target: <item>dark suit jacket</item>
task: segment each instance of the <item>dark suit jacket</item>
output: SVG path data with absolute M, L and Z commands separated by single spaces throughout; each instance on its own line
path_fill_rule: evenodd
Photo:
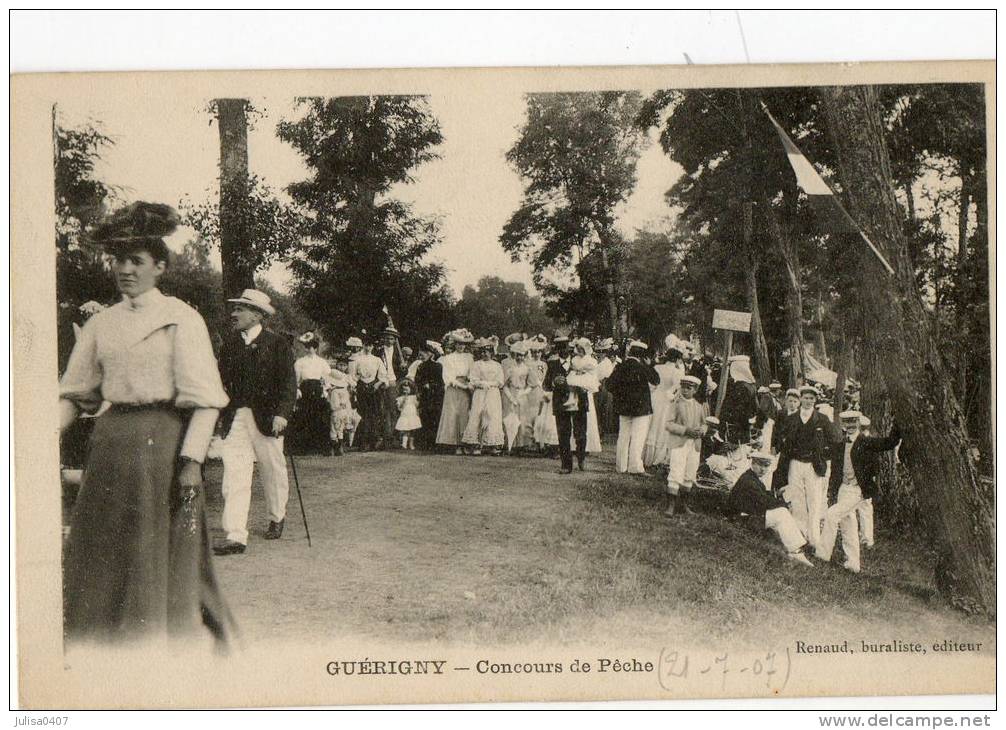
M 780 489 L 787 484 L 790 461 L 793 455 L 792 451 L 796 430 L 801 425 L 799 409 L 797 411 L 783 418 L 782 422 L 776 425 L 778 432 L 773 434 L 773 441 L 777 444 L 780 455 L 779 463 L 773 478 L 772 489 Z M 832 455 L 831 446 L 841 439 L 841 434 L 827 416 L 815 410 L 811 417 L 811 424 L 815 431 L 814 457 L 812 459 L 816 473 L 820 476 L 824 476 L 827 468 L 827 461 Z
M 888 437 L 871 437 L 860 435 L 853 444 L 850 456 L 856 480 L 861 489 L 864 499 L 874 498 L 878 493 L 877 478 L 881 452 L 894 449 L 902 438 L 896 423 Z M 842 483 L 844 474 L 844 450 L 846 444 L 844 440 L 832 446 L 832 467 L 829 484 L 829 502 L 834 500 Z
M 557 416 L 564 412 L 561 406 L 568 396 L 570 385 L 556 385 L 554 381 L 559 377 L 566 377 L 569 373 L 560 358 L 546 360 L 546 372 L 543 383 L 543 389 L 552 392 L 552 413 Z M 589 397 L 583 388 L 571 388 L 578 392 L 578 407 L 577 412 L 586 413 L 589 409 Z
M 749 469 L 739 478 L 731 490 L 728 500 L 729 509 L 735 513 L 742 513 L 764 517 L 765 511 L 786 506 L 786 504 L 771 492 L 766 490 L 766 486 L 754 472 Z
M 608 379 L 608 389 L 612 394 L 615 413 L 620 416 L 637 417 L 653 414 L 649 385 L 657 386 L 660 382 L 659 374 L 653 367 L 631 357 L 617 365 Z
M 290 421 L 297 398 L 297 389 L 293 351 L 284 337 L 264 328 L 251 345 L 247 348 L 238 333 L 224 341 L 219 354 L 219 366 L 224 387 L 232 401 L 221 413 L 221 425 L 224 436 L 228 435 L 236 410 L 233 401 L 233 394 L 237 392 L 241 360 L 249 356 L 254 359 L 252 393 L 250 405 L 258 428 L 264 435 L 271 435 L 273 417 L 278 416 Z

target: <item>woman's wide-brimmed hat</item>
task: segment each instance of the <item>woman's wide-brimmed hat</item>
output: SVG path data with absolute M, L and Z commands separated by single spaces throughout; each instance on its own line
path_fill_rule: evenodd
M 137 201 L 126 206 L 105 217 L 90 234 L 90 239 L 96 243 L 112 247 L 131 244 L 148 239 L 160 239 L 171 235 L 180 223 L 179 215 L 172 206 L 141 201 Z
M 318 339 L 314 333 L 309 331 L 305 333 L 298 337 L 299 342 L 306 345 L 316 343 Z
M 363 348 L 363 343 L 360 337 L 352 336 L 346 340 L 346 346 L 353 348 Z
M 265 293 L 255 289 L 245 289 L 242 293 L 240 297 L 226 300 L 230 303 L 246 305 L 257 309 L 268 315 L 275 315 L 275 310 L 271 303 L 270 297 Z
M 401 336 L 399 332 L 393 325 L 389 325 L 383 329 L 381 333 L 383 335 L 391 335 L 397 338 Z
M 442 356 L 444 352 L 443 348 L 440 343 L 433 340 L 426 340 L 420 347 L 421 350 L 437 354 L 438 356 Z
M 460 343 L 471 343 L 474 341 L 474 337 L 470 331 L 464 328 L 460 328 L 454 330 L 449 333 L 449 337 L 454 341 Z
M 593 352 L 593 347 L 589 339 L 585 337 L 581 337 L 573 341 L 572 343 L 574 347 L 583 349 L 585 353 L 589 355 Z

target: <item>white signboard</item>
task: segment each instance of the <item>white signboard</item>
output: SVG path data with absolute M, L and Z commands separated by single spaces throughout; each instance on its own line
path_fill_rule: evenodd
M 712 325 L 713 329 L 743 332 L 750 332 L 751 320 L 751 313 L 715 309 Z

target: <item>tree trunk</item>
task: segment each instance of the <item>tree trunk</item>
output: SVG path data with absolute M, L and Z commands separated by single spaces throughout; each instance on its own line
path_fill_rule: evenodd
M 786 266 L 786 279 L 788 284 L 786 298 L 787 327 L 789 335 L 790 369 L 789 386 L 795 387 L 804 373 L 803 305 L 802 300 L 802 276 L 800 267 L 799 254 L 795 239 L 785 234 L 779 221 L 778 215 L 767 198 L 763 198 L 761 203 L 765 213 L 770 237 L 775 244 Z
M 772 380 L 772 374 L 767 345 L 761 320 L 757 276 L 759 267 L 757 258 L 752 246 L 753 212 L 753 203 L 745 202 L 743 208 L 743 230 L 745 249 L 748 253 L 748 265 L 745 272 L 745 279 L 748 308 L 751 314 L 751 336 L 757 376 L 759 383 L 766 385 Z
M 962 288 L 966 276 L 965 272 L 968 257 L 967 232 L 974 179 L 966 161 L 962 159 L 959 164 L 960 168 L 961 184 L 960 199 L 958 215 L 958 244 L 957 263 L 958 289 Z
M 617 342 L 620 338 L 621 321 L 619 315 L 613 273 L 609 264 L 608 249 L 608 242 L 606 236 L 600 236 L 600 250 L 602 266 L 604 271 L 606 296 L 607 296 L 611 327 L 612 336 Z
M 852 216 L 895 268 L 895 275 L 889 277 L 862 241 L 855 242 L 860 252 L 860 283 L 857 296 L 859 315 L 865 323 L 864 348 L 883 357 L 868 359 L 874 363 L 864 378 L 881 378 L 888 393 L 892 415 L 904 430 L 905 440 L 902 450 L 915 485 L 925 485 L 916 493 L 943 553 L 936 584 L 959 607 L 996 614 L 994 493 L 979 481 L 970 450 L 963 414 L 951 387 L 947 387 L 948 374 L 919 296 L 893 191 L 889 159 L 875 88 L 850 86 L 823 88 L 821 93 L 838 161 L 837 168 Z
M 816 310 L 816 317 L 815 346 L 817 358 L 826 366 L 830 366 L 825 335 L 824 312 L 823 295 L 818 291 Z
M 219 217 L 223 288 L 225 298 L 237 297 L 245 288 L 254 288 L 255 266 L 251 247 L 253 242 L 248 240 L 244 215 L 248 194 L 248 156 L 246 111 L 247 99 L 217 99 L 216 104 L 220 146 L 220 196 Z

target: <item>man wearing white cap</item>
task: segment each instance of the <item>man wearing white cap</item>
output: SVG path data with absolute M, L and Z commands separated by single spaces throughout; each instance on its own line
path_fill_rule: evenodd
M 888 438 L 869 437 L 862 435 L 860 427 L 861 412 L 851 410 L 840 413 L 840 417 L 845 438 L 834 450 L 829 488 L 829 501 L 834 503 L 828 508 L 820 541 L 816 548 L 816 556 L 823 560 L 831 560 L 838 529 L 841 530 L 843 550 L 846 556 L 844 567 L 855 573 L 860 572 L 860 542 L 857 515 L 857 509 L 864 499 L 872 499 L 877 493 L 877 473 L 879 469 L 879 454 L 884 451 L 893 450 L 901 440 L 900 431 L 896 423 Z
M 807 566 L 813 565 L 803 552 L 807 546 L 807 542 L 784 502 L 772 493 L 762 480 L 770 468 L 774 457 L 769 453 L 763 451 L 750 454 L 751 464 L 750 469 L 740 476 L 732 488 L 728 500 L 729 508 L 736 513 L 749 515 L 753 518 L 760 520 L 764 528 L 772 530 L 781 541 L 790 559 Z
M 227 534 L 226 540 L 214 546 L 215 555 L 243 554 L 248 540 L 247 522 L 255 461 L 259 462 L 269 519 L 266 539 L 277 539 L 282 535 L 289 489 L 283 445 L 283 434 L 294 409 L 297 395 L 297 386 L 292 349 L 285 338 L 263 327 L 263 318 L 276 313 L 267 294 L 253 289 L 246 289 L 239 298 L 227 300 L 232 304 L 231 321 L 235 335 L 224 342 L 219 355 L 220 374 L 231 403 L 221 413 L 223 474 L 222 491 L 224 502 L 222 525 Z
M 677 514 L 691 513 L 687 500 L 695 482 L 701 451 L 701 441 L 707 427 L 705 421 L 707 415 L 706 406 L 693 399 L 701 381 L 693 375 L 685 375 L 679 380 L 680 395 L 670 406 L 667 415 L 666 429 L 669 433 L 669 470 L 667 480 L 667 503 L 664 516 L 671 517 Z
M 642 341 L 631 341 L 628 347 L 626 359 L 615 367 L 608 379 L 608 388 L 612 395 L 614 412 L 619 416 L 619 428 L 616 449 L 616 470 L 621 473 L 645 474 L 642 458 L 646 437 L 652 414 L 649 385 L 658 386 L 661 379 L 653 367 L 641 361 L 648 348 Z
M 831 421 L 815 409 L 818 393 L 812 386 L 805 385 L 800 388 L 800 406 L 797 412 L 787 416 L 780 425 L 778 442 L 780 455 L 779 471 L 784 469 L 787 482 L 786 497 L 790 504 L 792 513 L 811 546 L 817 547 L 820 537 L 820 517 L 823 513 L 826 494 L 825 476 L 827 472 L 827 462 L 831 455 L 831 447 L 840 437 Z

